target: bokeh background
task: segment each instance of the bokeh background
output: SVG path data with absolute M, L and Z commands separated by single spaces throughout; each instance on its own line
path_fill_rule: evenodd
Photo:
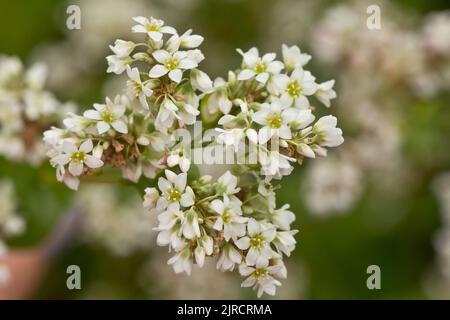
M 247 49 L 255 45 L 265 52 L 280 52 L 281 44 L 296 45 L 314 57 L 308 66 L 321 79 L 336 79 L 337 98 L 328 112 L 338 116 L 346 141 L 342 146 L 330 151 L 328 158 L 306 163 L 283 180 L 278 199 L 282 203 L 288 202 L 297 216 L 295 227 L 299 229 L 297 249 L 287 261 L 288 275 L 276 297 L 288 299 L 407 299 L 450 298 L 450 173 L 450 47 L 450 10 L 448 0 L 349 1 L 241 0 L 146 0 L 12 1 L 0 0 L 0 54 L 19 56 L 27 65 L 37 61 L 45 62 L 49 69 L 48 87 L 62 101 L 75 101 L 82 109 L 115 94 L 124 82 L 120 77 L 106 74 L 108 47 L 115 39 L 131 37 L 132 17 L 138 15 L 159 17 L 180 30 L 192 29 L 206 38 L 201 48 L 206 57 L 201 68 L 213 77 L 224 76 L 226 70 L 238 67 L 241 59 L 234 48 Z M 31 259 L 25 264 L 29 270 L 43 269 L 37 288 L 27 297 L 50 299 L 162 299 L 255 298 L 253 291 L 240 288 L 240 277 L 216 271 L 212 261 L 201 271 L 195 268 L 192 276 L 175 275 L 167 263 L 166 249 L 155 246 L 152 218 L 143 212 L 139 196 L 133 187 L 91 183 L 82 186 L 80 192 L 74 193 L 55 181 L 53 170 L 46 162 L 37 167 L 0 157 L 0 180 L 13 182 L 17 211 L 26 221 L 26 232 L 7 241 L 11 250 L 29 250 L 36 256 L 53 245 L 49 237 L 61 228 L 60 222 L 75 205 L 86 207 L 81 228 L 66 247 L 56 249 L 57 257 L 52 260 Z M 66 9 L 72 3 L 81 7 L 81 31 L 65 29 Z M 82 290 L 68 290 L 66 268 L 74 263 L 82 269 Z M 381 30 L 368 30 L 366 9 L 370 3 L 381 7 Z M 381 290 L 367 290 L 367 267 L 374 264 L 381 268 Z

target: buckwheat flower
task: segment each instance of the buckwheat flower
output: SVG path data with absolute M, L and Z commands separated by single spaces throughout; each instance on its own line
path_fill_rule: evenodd
M 151 96 L 153 92 L 151 88 L 151 83 L 149 82 L 143 83 L 139 74 L 139 70 L 136 68 L 131 68 L 127 64 L 126 68 L 129 79 L 127 82 L 127 87 L 130 98 L 138 98 L 140 103 L 145 109 L 149 109 L 147 98 Z
M 177 153 L 178 154 L 173 154 L 167 157 L 167 165 L 170 167 L 179 166 L 181 171 L 183 172 L 187 172 L 189 170 L 191 163 L 191 162 L 190 158 L 179 154 Z
M 224 194 L 231 195 L 236 193 L 239 192 L 240 188 L 237 188 L 237 183 L 238 181 L 236 176 L 232 175 L 230 171 L 226 171 L 221 177 L 220 176 L 217 182 L 216 189 L 219 194 Z
M 23 93 L 24 97 L 25 107 L 25 114 L 28 119 L 32 120 L 36 120 L 42 116 L 47 116 L 51 114 L 56 112 L 60 104 L 51 93 L 43 91 L 36 91 L 28 90 Z
M 288 210 L 290 206 L 286 204 L 279 209 L 273 211 L 269 213 L 269 218 L 272 223 L 278 227 L 283 230 L 290 230 L 290 226 L 291 224 L 295 219 L 295 214 L 292 212 Z
M 312 129 L 315 134 L 316 134 L 315 141 L 318 145 L 326 147 L 334 147 L 338 146 L 344 142 L 344 138 L 342 136 L 342 131 L 340 128 L 336 128 L 337 122 L 337 118 L 333 116 L 329 115 L 330 116 L 325 116 L 319 119 L 314 125 Z
M 133 62 L 133 60 L 131 57 L 127 56 L 110 55 L 106 57 L 108 63 L 108 67 L 107 72 L 108 73 L 122 74 L 126 69 L 126 68 L 129 64 Z
M 276 234 L 276 230 L 273 226 L 267 227 L 263 227 L 259 222 L 252 218 L 248 220 L 247 228 L 248 236 L 245 236 L 236 241 L 235 243 L 238 248 L 242 250 L 248 250 L 245 261 L 247 265 L 251 266 L 255 265 L 264 264 L 269 260 L 272 255 L 272 250 L 270 244 L 274 239 Z
M 273 266 L 269 266 L 267 261 L 258 263 L 255 267 L 251 267 L 244 264 L 239 265 L 239 271 L 242 276 L 248 276 L 248 278 L 242 282 L 241 287 L 252 287 L 257 290 L 257 294 L 258 298 L 262 296 L 263 293 L 266 293 L 270 295 L 275 295 L 277 286 L 281 286 L 281 282 L 274 277 L 274 276 L 279 274 L 279 270 L 281 267 L 277 265 Z
M 261 104 L 261 109 L 253 114 L 252 119 L 257 123 L 263 126 L 258 133 L 259 144 L 264 144 L 274 136 L 284 139 L 290 139 L 292 136 L 291 129 L 289 128 L 289 124 L 293 119 L 293 110 L 284 107 L 277 101 L 270 103 L 265 103 Z
M 243 140 L 246 135 L 245 134 L 245 129 L 239 128 L 230 129 L 226 130 L 221 128 L 215 128 L 215 131 L 219 132 L 219 136 L 218 134 L 216 141 L 221 144 L 225 144 L 227 146 L 233 146 L 236 152 L 238 150 L 241 145 L 241 141 Z
M 155 128 L 159 131 L 164 134 L 167 134 L 167 130 L 171 127 L 172 127 L 174 121 L 176 117 L 178 117 L 176 113 L 178 109 L 177 105 L 169 98 L 165 98 L 161 104 L 155 121 Z
M 166 178 L 160 177 L 158 181 L 158 187 L 162 194 L 159 200 L 158 199 L 157 207 L 163 209 L 169 205 L 174 203 L 178 203 L 185 207 L 189 207 L 193 205 L 195 196 L 193 191 L 190 186 L 186 186 L 187 182 L 187 173 L 182 173 L 177 175 L 171 171 L 165 169 L 165 174 Z
M 114 46 L 110 45 L 109 47 L 114 54 L 118 57 L 122 58 L 123 57 L 128 57 L 134 49 L 135 49 L 136 45 L 134 42 L 130 41 L 126 41 L 118 39 L 116 40 L 115 41 Z
M 157 237 L 157 244 L 160 246 L 165 246 L 169 245 L 169 250 L 173 249 L 177 252 L 181 250 L 186 247 L 186 243 L 185 239 L 181 237 L 180 228 L 180 224 L 176 224 L 172 227 L 167 229 L 163 229 L 162 227 L 157 228 L 154 230 L 160 231 Z
M 205 59 L 205 58 L 202 52 L 198 49 L 195 49 L 186 51 L 186 56 L 189 60 L 194 61 L 197 65 L 202 61 Z
M 66 116 L 68 117 L 63 120 L 63 123 L 68 130 L 74 132 L 81 132 L 89 125 L 90 121 L 90 120 L 85 118 L 85 117 L 77 115 L 73 113 L 69 112 Z
M 207 92 L 212 90 L 213 86 L 213 84 L 211 80 L 208 75 L 204 72 L 200 70 L 196 69 L 192 69 L 190 73 L 190 81 L 193 88 L 202 92 Z
M 276 57 L 276 53 L 269 53 L 265 54 L 262 58 L 259 57 L 259 53 L 257 48 L 253 47 L 248 51 L 244 53 L 241 49 L 237 49 L 238 53 L 242 55 L 243 59 L 242 70 L 239 74 L 237 80 L 246 80 L 250 79 L 254 77 L 259 83 L 265 84 L 271 75 L 275 74 L 279 74 L 284 67 L 283 63 L 279 61 L 273 61 Z
M 196 264 L 200 267 L 203 267 L 205 259 L 205 257 L 206 253 L 204 248 L 202 246 L 198 245 L 194 251 L 194 255 Z
M 97 121 L 96 126 L 99 134 L 102 134 L 108 131 L 111 127 L 117 131 L 124 134 L 128 133 L 128 128 L 123 118 L 126 109 L 124 105 L 119 102 L 120 98 L 118 95 L 113 103 L 107 96 L 106 99 L 106 104 L 100 104 L 96 103 L 92 106 L 94 106 L 95 110 L 91 109 L 84 112 L 83 115 L 85 118 Z
M 258 185 L 258 193 L 262 195 L 266 201 L 268 208 L 269 211 L 273 211 L 275 209 L 276 205 L 276 196 L 275 192 L 271 183 L 263 180 L 261 180 Z
M 156 208 L 156 203 L 160 196 L 158 190 L 155 188 L 146 188 L 145 191 L 144 200 L 143 204 L 144 208 L 150 211 Z
M 181 210 L 180 212 L 180 207 L 178 203 L 174 203 L 170 205 L 169 205 L 167 209 L 165 211 L 158 215 L 158 222 L 159 220 L 158 230 L 170 230 L 176 223 L 181 222 L 184 218 L 184 214 Z
M 157 50 L 152 54 L 156 61 L 160 63 L 153 66 L 148 75 L 152 78 L 159 78 L 163 76 L 168 73 L 169 78 L 174 82 L 179 83 L 182 78 L 183 70 L 193 69 L 193 68 L 197 67 L 198 63 L 190 58 L 186 52 L 182 51 L 178 51 L 173 54 L 165 50 Z
M 233 271 L 236 264 L 240 264 L 242 260 L 242 256 L 239 251 L 235 248 L 233 244 L 227 242 L 221 249 L 221 253 L 216 266 L 217 268 L 218 269 L 224 272 L 227 271 Z
M 272 243 L 273 243 L 277 250 L 283 253 L 287 256 L 290 256 L 290 253 L 295 249 L 296 241 L 294 237 L 294 235 L 299 231 L 295 230 L 291 230 L 287 231 L 277 231 L 274 239 Z
M 315 94 L 316 98 L 327 107 L 330 107 L 331 103 L 329 101 L 335 98 L 336 98 L 336 93 L 333 89 L 334 83 L 335 85 L 335 80 L 329 80 L 318 85 L 317 90 Z
M 283 105 L 290 106 L 294 106 L 298 108 L 304 109 L 309 108 L 310 104 L 306 96 L 313 95 L 317 90 L 317 85 L 314 78 L 309 71 L 305 71 L 300 68 L 296 68 L 292 73 L 290 77 L 283 75 L 279 75 L 277 78 L 277 86 L 281 88 L 281 93 L 280 100 Z
M 200 242 L 205 251 L 206 255 L 211 255 L 213 252 L 213 247 L 214 243 L 213 238 L 205 234 L 201 239 L 201 241 Z
M 220 231 L 224 230 L 224 237 L 227 242 L 232 238 L 235 242 L 238 237 L 244 236 L 246 232 L 246 226 L 245 224 L 248 219 L 242 216 L 241 205 L 242 203 L 238 200 L 232 199 L 231 201 L 225 193 L 223 196 L 223 201 L 219 199 L 212 200 L 211 206 L 218 216 L 214 225 L 213 226 L 214 229 Z
M 184 48 L 191 49 L 196 48 L 201 45 L 204 39 L 202 36 L 198 35 L 192 35 L 192 29 L 190 29 L 180 36 L 181 42 L 181 47 Z
M 303 67 L 305 65 L 310 61 L 311 57 L 311 55 L 303 53 L 301 53 L 300 48 L 296 45 L 289 47 L 283 43 L 282 48 L 282 54 L 284 63 L 287 71 L 291 71 L 299 67 Z
M 164 26 L 164 21 L 162 20 L 156 19 L 152 17 L 150 19 L 141 16 L 137 16 L 132 19 L 139 24 L 132 27 L 132 31 L 138 33 L 146 33 L 152 40 L 156 41 L 160 41 L 164 34 L 176 34 L 176 30 L 172 27 L 168 26 Z
M 275 150 L 269 151 L 261 148 L 258 153 L 258 160 L 261 166 L 261 174 L 265 176 L 270 179 L 273 178 L 279 179 L 283 176 L 288 175 L 292 172 L 293 166 L 289 163 L 297 160 L 282 154 Z
M 201 236 L 199 224 L 199 218 L 197 213 L 192 208 L 186 212 L 181 225 L 181 232 L 185 238 L 190 240 L 195 238 L 199 238 Z
M 177 115 L 178 121 L 181 127 L 183 127 L 186 125 L 191 125 L 195 123 L 197 117 L 200 113 L 201 112 L 197 109 L 199 105 L 196 105 L 196 107 L 188 103 L 182 102 L 181 103 L 177 103 L 178 111 L 177 110 Z
M 191 250 L 187 247 L 168 260 L 168 265 L 172 265 L 173 269 L 174 269 L 175 273 L 179 274 L 184 272 L 189 275 L 191 274 L 192 264 L 192 255 Z
M 290 115 L 291 119 L 292 119 L 289 124 L 290 128 L 294 130 L 298 130 L 303 129 L 310 125 L 315 119 L 315 117 L 310 109 L 293 109 L 295 110 L 294 112 L 291 108 Z
M 93 149 L 93 145 L 92 140 L 89 139 L 85 141 L 78 147 L 72 142 L 66 141 L 62 144 L 62 153 L 56 156 L 51 159 L 51 163 L 54 165 L 63 166 L 69 164 L 68 169 L 70 173 L 74 176 L 79 176 L 82 174 L 84 166 L 95 169 L 103 166 L 103 161 L 89 154 Z

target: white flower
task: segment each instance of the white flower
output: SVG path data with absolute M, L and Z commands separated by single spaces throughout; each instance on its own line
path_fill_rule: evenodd
M 242 257 L 239 251 L 230 243 L 225 243 L 221 250 L 221 253 L 216 266 L 217 268 L 218 269 L 224 272 L 227 271 L 233 271 L 234 267 L 236 264 L 240 264 L 242 260 Z
M 161 64 L 157 64 L 150 69 L 149 76 L 152 78 L 159 78 L 168 73 L 169 78 L 173 81 L 177 83 L 181 82 L 183 70 L 192 69 L 197 67 L 198 63 L 190 58 L 186 51 L 178 51 L 173 54 L 165 50 L 157 50 L 151 55 Z
M 311 55 L 303 53 L 301 53 L 300 48 L 296 45 L 289 47 L 283 43 L 282 48 L 282 52 L 283 60 L 287 70 L 290 71 L 296 69 L 294 68 L 302 67 L 307 64 L 310 60 L 311 59 Z
M 248 250 L 246 257 L 246 264 L 250 266 L 255 265 L 265 264 L 269 260 L 272 255 L 272 250 L 270 244 L 275 237 L 276 231 L 274 227 L 270 225 L 268 226 L 264 226 L 253 218 L 250 218 L 248 221 L 247 228 L 248 236 L 245 236 L 236 241 L 235 243 L 238 248 L 242 250 Z
M 289 127 L 290 122 L 295 119 L 296 114 L 296 110 L 292 108 L 287 108 L 281 105 L 278 101 L 275 101 L 271 103 L 265 103 L 261 104 L 261 109 L 253 114 L 252 117 L 253 121 L 263 126 L 258 133 L 259 144 L 264 144 L 274 136 L 284 139 L 290 139 L 292 136 L 291 130 Z
M 246 231 L 245 223 L 248 219 L 242 216 L 241 206 L 241 202 L 236 198 L 232 198 L 231 201 L 225 193 L 223 196 L 223 200 L 216 199 L 212 201 L 211 206 L 218 215 L 217 219 L 213 227 L 216 230 L 220 231 L 224 230 L 224 237 L 227 242 L 230 238 L 236 241 L 238 237 L 244 236 Z
M 159 189 L 162 193 L 162 195 L 158 201 L 157 208 L 162 209 L 166 208 L 169 204 L 176 203 L 180 203 L 184 207 L 189 207 L 193 205 L 195 196 L 193 191 L 190 186 L 186 186 L 187 182 L 187 173 L 182 173 L 177 175 L 171 171 L 165 169 L 165 175 L 167 179 L 160 177 L 158 181 L 158 185 Z
M 285 75 L 281 75 L 277 76 L 276 82 L 276 86 L 280 88 L 281 94 L 280 99 L 283 105 L 290 106 L 294 105 L 298 108 L 304 109 L 308 108 L 310 104 L 306 96 L 313 95 L 317 90 L 317 85 L 314 78 L 309 71 L 305 71 L 300 68 L 296 68 L 292 73 L 290 77 Z
M 108 67 L 107 72 L 110 73 L 120 74 L 123 73 L 128 65 L 134 61 L 131 57 L 127 56 L 110 55 L 106 57 L 108 63 Z
M 165 98 L 167 99 L 164 99 L 160 106 L 155 122 L 155 128 L 159 131 L 164 134 L 166 134 L 168 129 L 172 126 L 174 121 L 176 117 L 180 117 L 175 113 L 178 111 L 178 107 L 175 104 L 170 98 Z
M 247 80 L 254 77 L 259 83 L 265 84 L 271 75 L 280 73 L 280 72 L 284 67 L 283 63 L 279 61 L 273 61 L 276 57 L 276 53 L 269 53 L 265 54 L 262 58 L 259 57 L 259 53 L 257 48 L 253 47 L 248 51 L 244 53 L 241 49 L 237 49 L 238 53 L 240 53 L 243 57 L 242 71 L 239 74 L 237 80 Z
M 344 139 L 342 135 L 342 129 L 336 128 L 337 122 L 337 118 L 333 116 L 329 115 L 321 118 L 315 123 L 312 129 L 315 134 L 314 142 L 321 146 L 330 147 L 335 147 L 343 143 Z
M 196 48 L 201 45 L 204 39 L 202 36 L 198 35 L 192 35 L 192 29 L 190 29 L 180 36 L 180 44 L 181 48 L 185 48 L 190 49 Z
M 69 163 L 68 169 L 70 173 L 74 176 L 79 176 L 82 174 L 84 165 L 90 168 L 94 169 L 103 166 L 103 161 L 89 154 L 93 149 L 93 145 L 92 140 L 88 139 L 81 144 L 79 148 L 73 143 L 68 141 L 64 141 L 61 148 L 62 153 L 52 158 L 51 161 L 52 165 L 57 166 L 64 166 Z
M 269 215 L 271 222 L 281 229 L 284 230 L 289 230 L 290 228 L 290 224 L 295 220 L 295 216 L 293 212 L 289 211 L 289 206 L 290 205 L 286 204 L 279 209 L 272 211 Z
M 70 112 L 66 115 L 68 116 L 63 121 L 63 123 L 67 129 L 73 132 L 80 132 L 84 130 L 89 124 L 90 122 L 91 121 L 83 117 Z
M 192 254 L 189 248 L 185 248 L 170 259 L 168 261 L 168 265 L 172 265 L 173 269 L 174 269 L 175 273 L 179 274 L 184 272 L 189 275 L 191 274 L 192 264 L 192 257 L 191 259 Z
M 225 144 L 227 146 L 233 146 L 236 152 L 238 150 L 241 145 L 240 143 L 245 136 L 245 129 L 238 128 L 230 129 L 215 128 L 215 131 L 219 132 L 219 136 L 218 134 L 216 141 L 221 144 Z
M 115 42 L 114 46 L 109 46 L 110 48 L 116 56 L 120 58 L 127 57 L 129 56 L 136 46 L 135 42 L 130 41 L 126 41 L 118 39 Z
M 107 97 L 106 100 L 106 104 L 99 104 L 95 103 L 94 106 L 95 110 L 91 109 L 84 112 L 83 116 L 88 119 L 94 120 L 98 121 L 97 122 L 96 126 L 99 134 L 102 134 L 106 132 L 112 127 L 117 131 L 124 134 L 128 133 L 128 129 L 127 125 L 123 119 L 124 114 L 126 109 L 124 105 L 120 103 L 120 96 L 117 96 L 114 102 Z
M 159 194 L 158 190 L 155 188 L 146 188 L 145 191 L 143 206 L 148 210 L 151 210 L 155 208 L 156 206 L 157 200 L 158 200 L 160 195 Z
M 167 157 L 167 163 L 169 167 L 173 167 L 179 165 L 180 168 L 182 172 L 186 172 L 189 170 L 191 163 L 191 162 L 190 158 L 183 155 L 184 156 L 180 156 L 179 154 L 173 154 Z
M 290 256 L 290 253 L 295 249 L 296 241 L 294 237 L 294 235 L 299 231 L 295 230 L 291 230 L 293 231 L 278 231 L 273 242 L 273 243 L 279 252 L 280 251 L 286 255 L 286 256 Z
M 194 106 L 188 103 L 180 102 L 182 103 L 178 103 L 178 111 L 176 115 L 177 115 L 178 121 L 181 127 L 185 125 L 191 125 L 195 123 L 196 118 L 200 113 L 201 112 L 197 109 L 198 107 L 198 103 L 195 108 Z
M 192 69 L 190 73 L 190 80 L 192 87 L 193 88 L 202 92 L 207 92 L 212 90 L 213 86 L 213 84 L 209 76 L 204 72 L 200 70 L 196 69 Z
M 138 68 L 131 68 L 127 64 L 127 74 L 129 78 L 127 85 L 128 93 L 131 98 L 138 98 L 140 102 L 145 109 L 150 109 L 147 101 L 147 97 L 150 97 L 154 91 L 150 87 L 150 82 L 143 83 L 140 77 Z
M 198 215 L 193 209 L 191 209 L 186 212 L 182 222 L 181 228 L 181 232 L 185 238 L 190 240 L 195 238 L 199 238 L 201 236 L 199 224 Z
M 258 298 L 262 296 L 263 292 L 273 296 L 276 292 L 276 286 L 281 286 L 281 282 L 274 277 L 279 275 L 281 266 L 279 265 L 269 266 L 267 261 L 258 263 L 255 267 L 251 267 L 244 264 L 239 265 L 239 271 L 242 276 L 248 276 L 248 278 L 242 282 L 241 287 L 252 287 L 257 290 L 257 294 Z
M 279 179 L 283 176 L 288 175 L 292 172 L 293 168 L 290 163 L 290 161 L 295 163 L 296 159 L 295 158 L 291 158 L 282 154 L 277 151 L 273 150 L 271 151 L 260 148 L 259 150 L 258 157 L 259 162 L 261 165 L 261 174 L 269 178 L 275 178 Z
M 229 195 L 235 194 L 235 193 L 239 192 L 240 188 L 237 188 L 237 183 L 238 181 L 236 176 L 232 175 L 230 171 L 226 171 L 221 177 L 220 176 L 217 182 L 216 189 L 219 194 L 225 193 Z
M 332 99 L 336 98 L 336 93 L 333 89 L 334 83 L 335 85 L 335 80 L 329 80 L 318 85 L 318 88 L 315 94 L 316 98 L 327 107 L 330 107 L 331 103 L 330 102 Z
M 138 33 L 146 33 L 152 40 L 157 41 L 161 41 L 163 34 L 176 34 L 176 30 L 172 27 L 168 26 L 164 26 L 164 21 L 162 20 L 154 19 L 152 16 L 149 21 L 146 17 L 138 16 L 132 19 L 139 24 L 132 27 L 132 31 Z

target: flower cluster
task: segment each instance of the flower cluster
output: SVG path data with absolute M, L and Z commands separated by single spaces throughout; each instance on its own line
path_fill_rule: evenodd
M 293 251 L 296 243 L 291 225 L 295 218 L 288 205 L 277 207 L 272 179 L 288 175 L 293 169 L 291 162 L 302 162 L 304 157 L 326 156 L 327 147 L 335 147 L 343 142 L 342 131 L 336 127 L 337 119 L 330 115 L 314 121 L 312 101 L 313 97 L 328 107 L 335 96 L 333 80 L 321 83 L 304 67 L 311 57 L 296 47 L 283 46 L 283 62 L 276 60 L 276 54 L 270 53 L 260 57 L 256 47 L 246 52 L 237 50 L 243 57 L 242 68 L 228 73 L 228 80 L 218 78 L 214 81 L 197 66 L 205 58 L 198 48 L 204 38 L 189 30 L 180 35 L 174 28 L 155 18 L 135 17 L 132 31 L 143 36 L 143 43 L 117 39 L 110 48 L 114 54 L 107 56 L 108 72 L 128 75 L 125 92 L 100 104 L 95 104 L 81 115 L 71 114 L 63 121 L 65 128 L 54 128 L 44 133 L 51 164 L 57 169 L 57 179 L 74 189 L 78 188 L 80 178 L 89 176 L 94 182 L 100 170 L 107 166 L 120 168 L 124 177 L 142 186 L 145 182 L 144 207 L 158 219 L 157 245 L 169 247 L 175 254 L 168 262 L 177 273 L 184 272 L 190 274 L 193 263 L 201 267 L 208 256 L 217 257 L 217 268 L 223 271 L 238 270 L 245 279 L 241 286 L 255 288 L 259 297 L 264 293 L 272 295 L 288 273 L 282 259 Z M 187 145 L 180 137 L 181 129 L 193 129 L 195 135 L 197 115 L 216 136 L 216 140 L 199 146 L 232 148 L 237 153 L 242 150 L 253 149 L 257 161 L 251 162 L 252 151 L 242 153 L 240 161 L 213 182 L 211 176 L 198 176 L 192 167 L 199 164 L 191 155 L 192 141 Z
M 60 122 L 63 116 L 72 106 L 68 104 L 63 105 L 49 92 L 44 89 L 47 72 L 46 67 L 41 64 L 36 64 L 26 70 L 20 60 L 16 57 L 0 56 L 0 154 L 13 161 L 26 161 L 32 164 L 38 164 L 45 156 L 41 136 L 43 131 Z
M 165 176 L 158 179 L 158 188 L 146 188 L 144 199 L 144 206 L 153 213 L 158 215 L 158 230 L 157 245 L 167 246 L 176 253 L 168 262 L 177 274 L 183 272 L 190 274 L 193 262 L 202 267 L 207 256 L 217 257 L 217 269 L 224 271 L 232 271 L 236 268 L 242 276 L 246 277 L 242 287 L 254 287 L 257 291 L 258 297 L 265 293 L 274 295 L 277 286 L 281 285 L 280 280 L 286 278 L 287 271 L 282 258 L 291 254 L 295 247 L 296 241 L 293 236 L 298 232 L 290 229 L 295 217 L 287 205 L 277 209 L 275 205 L 275 193 L 272 187 L 256 176 L 253 184 L 246 184 L 228 171 L 212 183 L 211 176 L 203 176 L 187 184 L 187 173 L 177 174 L 166 169 Z
M 243 57 L 242 68 L 234 73 L 230 71 L 228 82 L 222 83 L 202 100 L 209 113 L 214 113 L 214 107 L 219 106 L 220 112 L 224 114 L 218 121 L 219 126 L 216 130 L 220 133 L 216 140 L 228 146 L 234 146 L 236 150 L 249 149 L 257 158 L 257 167 L 262 175 L 268 180 L 290 174 L 293 168 L 290 162 L 302 162 L 304 157 L 313 158 L 327 155 L 326 147 L 334 147 L 343 143 L 342 130 L 336 127 L 337 119 L 331 115 L 320 118 L 313 124 L 315 118 L 310 99 L 314 97 L 328 108 L 331 100 L 337 96 L 333 89 L 334 79 L 319 84 L 310 72 L 303 68 L 312 57 L 300 51 L 299 47 L 282 45 L 283 62 L 277 61 L 275 53 L 268 53 L 260 57 L 258 50 L 252 47 L 248 52 L 238 51 Z
M 0 209 L 0 285 L 9 279 L 9 272 L 6 266 L 2 265 L 2 257 L 6 254 L 7 248 L 3 240 L 6 237 L 17 235 L 24 231 L 25 225 L 23 220 L 16 212 L 16 202 L 14 194 L 14 187 L 10 180 L 0 180 L 0 201 L 2 205 Z
M 187 159 L 169 148 L 176 142 L 173 134 L 176 129 L 185 127 L 194 123 L 199 112 L 199 95 L 210 88 L 212 84 L 207 75 L 196 67 L 204 58 L 202 52 L 197 48 L 203 40 L 201 36 L 193 34 L 191 29 L 180 36 L 173 27 L 164 26 L 164 22 L 153 18 L 135 17 L 136 24 L 133 28 L 134 32 L 145 35 L 145 42 L 137 43 L 130 41 L 116 40 L 114 45 L 110 47 L 114 54 L 107 57 L 108 71 L 117 74 L 126 73 L 128 77 L 126 92 L 111 99 L 107 97 L 105 103 L 95 105 L 81 115 L 71 114 L 64 121 L 65 129 L 55 128 L 46 132 L 44 139 L 50 147 L 48 152 L 52 165 L 56 167 L 58 180 L 63 181 L 71 188 L 77 189 L 80 176 L 86 175 L 107 164 L 121 168 L 125 178 L 137 182 L 142 175 L 152 178 L 170 162 L 170 166 L 179 164 L 183 171 L 187 171 L 191 165 Z

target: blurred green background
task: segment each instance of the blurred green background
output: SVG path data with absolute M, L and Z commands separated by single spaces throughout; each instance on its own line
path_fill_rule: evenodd
M 442 223 L 439 204 L 431 186 L 436 176 L 450 168 L 449 140 L 450 134 L 450 94 L 447 89 L 430 97 L 411 98 L 412 92 L 401 88 L 405 96 L 390 102 L 400 111 L 401 149 L 402 160 L 409 169 L 395 189 L 383 187 L 378 181 L 387 175 L 395 180 L 395 172 L 373 171 L 363 173 L 358 199 L 340 214 L 318 217 L 308 207 L 302 194 L 308 188 L 306 175 L 311 166 L 309 160 L 283 180 L 278 198 L 279 204 L 288 203 L 297 216 L 295 225 L 300 231 L 296 237 L 298 244 L 293 256 L 287 259 L 288 277 L 278 297 L 297 299 L 423 299 L 437 296 L 429 293 L 429 276 L 436 268 L 437 255 L 432 242 L 433 236 Z M 154 15 L 181 30 L 191 28 L 206 38 L 201 48 L 206 57 L 201 68 L 213 77 L 225 75 L 225 70 L 236 68 L 241 63 L 235 48 L 259 47 L 263 52 L 279 50 L 280 43 L 299 44 L 302 50 L 314 55 L 309 68 L 322 79 L 336 78 L 338 98 L 329 111 L 343 121 L 345 138 L 358 132 L 351 120 L 353 114 L 340 109 L 339 99 L 342 94 L 339 79 L 345 77 L 346 65 L 325 63 L 315 56 L 312 43 L 317 23 L 329 9 L 342 4 L 352 6 L 353 2 L 339 1 L 205 0 L 125 1 L 134 15 L 144 8 L 143 15 Z M 0 0 L 0 53 L 18 56 L 26 62 L 48 59 L 50 75 L 54 71 L 51 52 L 84 48 L 75 56 L 59 62 L 55 69 L 70 73 L 66 84 L 56 78 L 50 86 L 61 100 L 73 100 L 84 108 L 104 99 L 105 93 L 113 92 L 112 76 L 105 73 L 108 64 L 104 58 L 108 53 L 107 45 L 127 34 L 133 23 L 123 11 L 112 13 L 121 1 L 80 1 L 82 16 L 82 29 L 70 31 L 64 29 L 67 3 L 57 0 L 25 1 L 10 1 Z M 165 248 L 150 247 L 124 256 L 116 255 L 99 241 L 78 239 L 51 267 L 34 298 L 64 299 L 93 298 L 190 298 L 189 288 L 198 293 L 195 298 L 208 298 L 212 288 L 206 283 L 220 272 L 207 268 L 208 275 L 197 272 L 196 280 L 186 280 L 187 276 L 174 275 L 166 263 Z M 38 169 L 0 159 L 0 177 L 9 177 L 15 182 L 19 211 L 27 220 L 27 230 L 25 234 L 9 242 L 12 246 L 24 247 L 37 245 L 52 231 L 60 217 L 71 204 L 74 193 L 55 181 L 53 169 L 47 164 Z M 390 3 L 406 20 L 405 27 L 413 29 L 421 24 L 425 16 L 433 12 L 450 9 L 448 1 L 397 0 Z M 240 281 L 234 277 L 225 279 L 219 286 L 217 298 L 255 298 L 251 290 L 238 289 Z M 82 268 L 82 290 L 69 291 L 66 287 L 66 267 L 73 263 Z M 366 267 L 373 264 L 381 267 L 381 290 L 368 290 L 366 286 Z M 108 28 L 115 22 L 114 13 L 120 18 L 122 34 L 108 34 Z M 389 95 L 389 83 L 386 88 L 374 95 Z M 298 26 L 282 29 L 295 20 L 301 21 Z M 127 193 L 134 194 L 132 187 L 122 187 Z M 362 72 L 358 75 L 370 79 L 373 75 Z M 388 161 L 381 152 L 378 162 Z M 84 62 L 88 65 L 85 69 L 77 67 Z M 104 29 L 95 36 L 93 30 Z M 78 76 L 75 82 L 70 76 Z

